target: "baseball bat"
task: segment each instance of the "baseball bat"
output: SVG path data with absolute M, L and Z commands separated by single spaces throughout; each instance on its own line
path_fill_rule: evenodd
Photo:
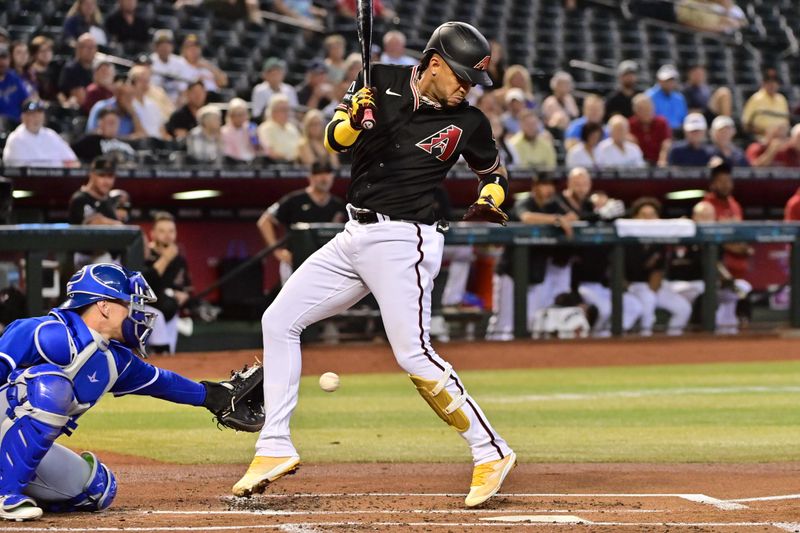
M 371 58 L 373 15 L 372 0 L 358 0 L 357 5 L 357 29 L 361 50 L 364 87 L 372 87 L 371 82 L 371 67 L 370 69 Z M 375 124 L 375 120 L 371 109 L 366 109 L 361 123 L 361 127 L 368 130 L 373 128 Z

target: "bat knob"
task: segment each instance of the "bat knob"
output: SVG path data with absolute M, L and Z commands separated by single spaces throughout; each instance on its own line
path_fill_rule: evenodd
M 371 109 L 365 109 L 364 116 L 361 125 L 363 129 L 369 130 L 375 127 L 375 120 Z

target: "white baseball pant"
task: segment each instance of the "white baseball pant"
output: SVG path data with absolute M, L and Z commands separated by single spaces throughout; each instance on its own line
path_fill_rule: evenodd
M 385 220 L 374 224 L 361 224 L 351 219 L 340 233 L 306 260 L 293 274 L 262 318 L 264 349 L 264 385 L 266 420 L 256 445 L 256 456 L 291 456 L 297 453 L 290 436 L 290 418 L 296 406 L 301 369 L 300 333 L 309 325 L 345 310 L 371 291 L 378 302 L 387 335 L 398 364 L 408 373 L 430 380 L 440 380 L 448 364 L 431 347 L 429 332 L 433 281 L 440 269 L 444 239 L 434 225 Z M 476 402 L 466 392 L 460 378 L 454 371 L 445 388 L 454 398 L 462 394 L 467 396 L 462 408 L 471 424 L 461 435 L 469 444 L 475 465 L 501 458 L 510 452 L 510 448 L 491 426 Z
M 533 330 L 533 318 L 537 311 L 553 305 L 557 296 L 571 291 L 571 265 L 561 266 L 556 265 L 548 258 L 543 283 L 529 285 L 527 293 L 527 327 L 529 332 Z M 514 336 L 514 282 L 512 277 L 505 274 L 495 274 L 493 280 L 493 315 L 490 319 L 486 335 L 486 340 L 512 340 Z
M 579 285 L 578 291 L 585 302 L 596 307 L 598 312 L 597 319 L 593 327 L 593 337 L 607 337 L 611 335 L 610 326 L 612 307 L 612 298 L 611 289 L 598 282 L 584 282 Z M 623 330 L 627 332 L 633 327 L 642 314 L 642 307 L 638 299 L 626 290 L 623 294 Z
M 634 282 L 629 285 L 628 291 L 638 299 L 642 307 L 642 315 L 640 321 L 641 335 L 646 336 L 651 336 L 656 317 L 656 309 L 660 308 L 670 312 L 670 317 L 667 328 L 667 334 L 674 336 L 681 335 L 691 317 L 692 307 L 690 303 L 680 295 L 672 290 L 667 283 L 663 283 L 658 291 L 653 291 L 647 282 Z

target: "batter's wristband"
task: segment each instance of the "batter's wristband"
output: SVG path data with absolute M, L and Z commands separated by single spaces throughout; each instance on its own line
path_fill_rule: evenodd
M 327 145 L 333 150 L 337 152 L 346 152 L 356 141 L 360 132 L 352 128 L 348 120 L 340 119 L 335 119 L 327 125 L 326 136 Z
M 485 186 L 493 184 L 495 185 L 499 185 L 503 190 L 504 195 L 507 195 L 508 191 L 508 179 L 501 174 L 497 173 L 493 173 L 488 175 L 481 178 L 478 188 L 479 195 L 481 195 L 481 192 Z

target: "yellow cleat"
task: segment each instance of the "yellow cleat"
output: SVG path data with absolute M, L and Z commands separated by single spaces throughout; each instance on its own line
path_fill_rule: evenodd
M 235 496 L 246 497 L 258 493 L 262 493 L 268 484 L 288 474 L 294 473 L 298 468 L 300 464 L 300 458 L 296 456 L 284 457 L 278 457 L 256 456 L 253 460 L 244 476 L 233 486 L 232 491 Z
M 497 493 L 507 475 L 516 465 L 516 456 L 514 452 L 510 452 L 505 458 L 481 464 L 474 468 L 470 491 L 465 500 L 466 506 L 473 507 L 481 504 Z

